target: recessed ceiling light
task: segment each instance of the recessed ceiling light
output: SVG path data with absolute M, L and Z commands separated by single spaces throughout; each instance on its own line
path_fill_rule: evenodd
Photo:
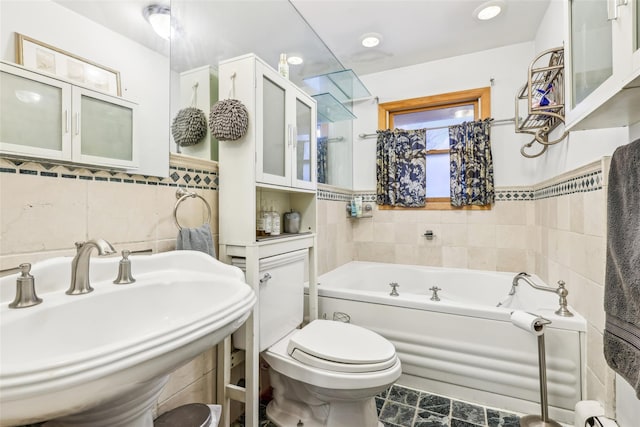
M 361 42 L 364 47 L 368 47 L 369 48 L 374 47 L 380 44 L 382 38 L 379 34 L 375 33 L 370 33 L 363 35 L 361 38 Z
M 299 65 L 303 63 L 303 58 L 299 56 L 295 56 L 294 54 L 294 56 L 290 56 L 287 58 L 287 62 L 291 65 Z
M 492 19 L 499 15 L 505 8 L 506 6 L 505 2 L 501 0 L 491 0 L 480 5 L 474 10 L 473 15 L 476 19 L 484 21 Z

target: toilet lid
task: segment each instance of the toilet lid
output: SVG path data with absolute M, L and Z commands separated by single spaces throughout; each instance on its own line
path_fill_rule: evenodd
M 326 320 L 315 320 L 294 334 L 289 341 L 287 351 L 290 356 L 302 363 L 319 368 L 333 371 L 346 372 L 370 372 L 387 369 L 396 363 L 396 353 L 393 344 L 378 334 L 374 332 L 356 325 Z

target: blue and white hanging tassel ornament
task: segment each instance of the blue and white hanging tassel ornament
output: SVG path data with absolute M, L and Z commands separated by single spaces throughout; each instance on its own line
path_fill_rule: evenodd
M 180 110 L 174 119 L 171 127 L 171 131 L 175 142 L 180 146 L 190 146 L 195 145 L 202 141 L 207 136 L 207 119 L 205 113 L 201 110 L 195 107 L 197 99 L 197 93 L 198 83 L 195 83 L 193 87 L 191 106 Z

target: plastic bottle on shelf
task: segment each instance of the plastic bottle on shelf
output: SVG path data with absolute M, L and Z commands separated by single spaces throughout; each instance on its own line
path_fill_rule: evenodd
M 271 215 L 271 235 L 274 236 L 280 235 L 281 229 L 280 213 L 273 207 L 273 203 L 272 201 L 270 213 Z
M 272 219 L 271 214 L 266 208 L 266 202 L 263 202 L 262 205 L 261 215 L 263 219 L 264 223 L 264 235 L 266 236 L 271 235 L 272 231 Z
M 357 196 L 354 200 L 355 200 L 356 210 L 356 215 L 357 217 L 361 217 L 362 215 L 362 198 L 361 196 Z
M 286 54 L 282 53 L 281 55 L 280 53 L 280 57 L 278 65 L 278 71 L 280 75 L 288 79 L 289 77 L 289 66 L 287 60 Z

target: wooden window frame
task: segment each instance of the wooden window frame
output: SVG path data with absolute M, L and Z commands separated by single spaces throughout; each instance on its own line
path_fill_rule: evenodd
M 491 117 L 490 87 L 478 88 L 435 95 L 382 103 L 378 105 L 378 129 L 393 129 L 393 116 L 397 113 L 407 113 L 425 111 L 438 108 L 474 104 L 475 120 L 481 120 Z M 377 208 L 384 210 L 405 210 L 409 209 L 438 210 L 490 210 L 492 205 L 482 206 L 474 205 L 457 207 L 451 206 L 449 197 L 439 197 L 437 198 L 426 198 L 425 207 L 415 208 L 381 205 Z M 445 149 L 429 150 L 426 154 L 443 154 L 449 151 Z

